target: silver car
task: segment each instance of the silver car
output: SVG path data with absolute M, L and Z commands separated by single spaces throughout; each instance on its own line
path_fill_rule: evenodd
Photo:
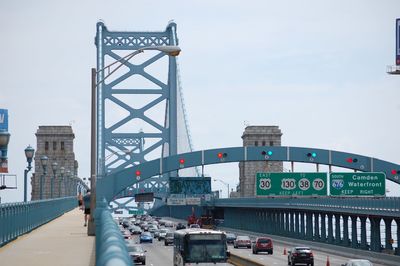
M 160 242 L 163 238 L 164 240 L 166 235 L 169 231 L 168 229 L 162 229 L 159 231 L 158 239 Z
M 361 259 L 350 259 L 350 260 L 345 263 L 347 264 L 342 264 L 342 266 L 373 266 L 373 265 L 369 260 Z
M 250 236 L 237 236 L 237 237 L 234 241 L 234 248 L 244 247 L 251 248 L 251 241 L 249 237 Z

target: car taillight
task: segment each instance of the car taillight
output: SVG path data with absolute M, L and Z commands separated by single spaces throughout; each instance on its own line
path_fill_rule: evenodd
M 310 253 L 310 257 L 313 257 L 313 253 L 311 251 Z
M 298 256 L 298 253 L 293 253 L 293 256 L 296 256 L 294 257 Z

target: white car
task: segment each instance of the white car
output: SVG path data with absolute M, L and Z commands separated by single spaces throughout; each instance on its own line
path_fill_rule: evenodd
M 200 228 L 199 224 L 191 224 L 189 228 Z
M 160 229 L 158 237 L 158 239 L 160 242 L 163 238 L 164 240 L 168 231 L 169 233 L 169 230 L 167 229 Z
M 369 260 L 361 259 L 350 259 L 350 260 L 345 263 L 347 264 L 342 264 L 342 266 L 373 266 L 373 265 Z

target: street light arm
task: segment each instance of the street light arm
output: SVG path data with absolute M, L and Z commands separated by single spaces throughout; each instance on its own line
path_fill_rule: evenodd
M 225 185 L 228 186 L 229 184 L 219 179 L 214 179 L 214 181 L 219 181 Z
M 176 46 L 150 46 L 148 47 L 144 47 L 137 50 L 123 57 L 108 65 L 97 71 L 96 70 L 96 74 L 97 74 L 112 66 L 117 63 L 121 63 L 121 64 L 117 66 L 114 70 L 107 74 L 102 80 L 97 83 L 96 82 L 96 87 L 111 75 L 117 71 L 124 63 L 129 61 L 130 59 L 136 55 L 144 52 L 144 50 L 155 50 L 166 53 L 171 56 L 178 56 L 181 50 L 180 47 Z
M 119 68 L 123 66 L 125 62 L 127 62 L 133 57 L 138 54 L 143 52 L 143 49 L 139 49 L 123 57 L 98 71 L 95 73 L 97 74 L 100 72 L 104 71 L 105 69 L 109 68 L 113 65 L 119 62 L 121 63 L 121 64 L 117 66 L 114 70 L 109 73 L 100 81 L 96 83 L 96 87 L 105 80 L 111 75 L 116 72 Z

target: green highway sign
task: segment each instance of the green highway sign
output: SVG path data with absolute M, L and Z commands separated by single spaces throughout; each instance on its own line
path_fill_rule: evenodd
M 296 173 L 290 172 L 288 173 L 257 173 L 255 185 L 256 185 L 256 196 L 327 196 L 327 173 Z
M 142 210 L 129 210 L 128 212 L 129 214 L 138 215 L 143 215 L 144 213 L 144 211 Z
M 330 173 L 330 195 L 333 196 L 385 196 L 385 173 L 361 172 L 354 173 L 349 172 L 345 173 Z

